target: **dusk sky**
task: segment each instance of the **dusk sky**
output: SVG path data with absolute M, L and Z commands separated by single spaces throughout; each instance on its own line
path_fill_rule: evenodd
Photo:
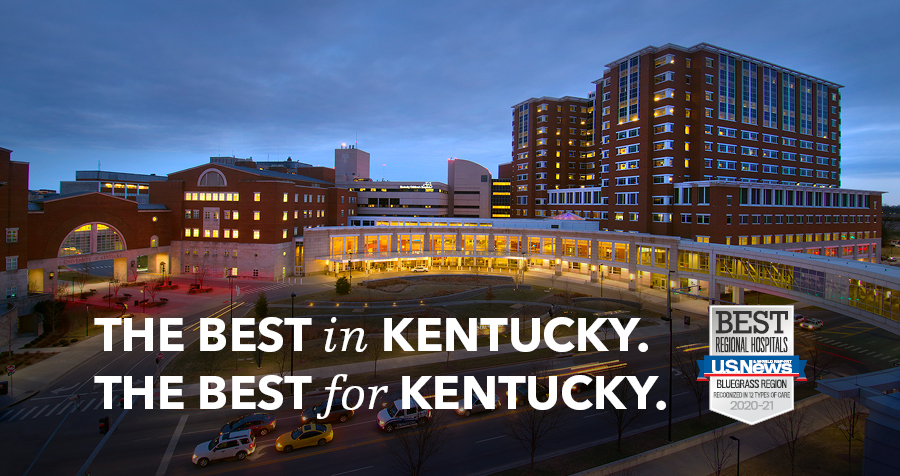
M 375 179 L 446 181 L 446 158 L 456 157 L 481 163 L 496 174 L 498 164 L 511 160 L 511 106 L 531 97 L 587 96 L 607 63 L 650 45 L 710 43 L 843 85 L 842 94 L 842 187 L 886 191 L 885 204 L 900 204 L 900 94 L 897 90 L 900 67 L 896 20 L 900 14 L 900 2 L 777 1 L 733 2 L 603 0 L 588 2 L 342 2 L 198 2 L 0 2 L 0 53 L 4 70 L 0 78 L 0 147 L 13 150 L 12 160 L 30 162 L 30 188 L 58 189 L 60 180 L 74 180 L 75 170 L 104 170 L 162 175 L 201 164 L 218 155 L 275 160 L 293 159 L 317 165 L 333 166 L 333 149 L 354 141 L 372 155 L 371 174 Z

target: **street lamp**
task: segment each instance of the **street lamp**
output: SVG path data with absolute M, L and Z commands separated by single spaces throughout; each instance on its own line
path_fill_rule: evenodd
M 86 337 L 90 336 L 89 335 L 89 314 L 90 304 L 86 304 L 85 315 L 85 327 Z
M 293 348 L 293 340 L 291 343 L 291 352 L 290 375 L 293 376 L 294 369 L 293 356 L 294 353 Z M 293 291 L 291 294 L 291 317 L 293 321 L 294 315 L 294 300 L 296 296 L 296 295 Z
M 734 436 L 730 436 L 730 439 L 736 441 L 738 445 L 737 452 L 737 454 L 736 475 L 739 476 L 740 474 L 740 442 L 741 444 L 740 439 Z
M 229 308 L 230 316 L 230 321 L 229 325 L 233 327 L 233 281 L 234 277 L 230 269 L 227 278 L 229 282 L 230 294 L 230 304 Z M 237 352 L 234 352 L 236 360 L 235 370 L 239 369 L 238 368 Z
M 673 336 L 672 319 L 671 296 L 671 276 L 674 270 L 668 270 L 668 279 L 666 283 L 666 305 L 667 315 L 662 319 L 669 322 L 669 374 L 668 378 L 669 382 L 668 389 L 668 436 L 667 441 L 672 443 L 672 434 L 673 378 Z
M 55 273 L 51 271 L 49 274 L 48 278 L 50 282 L 51 292 L 53 296 L 54 301 L 56 297 L 53 280 L 55 275 Z
M 349 283 L 352 287 L 352 258 L 353 252 L 348 251 L 348 258 L 349 278 Z
M 108 308 L 111 308 L 111 284 L 114 282 L 111 278 L 108 282 L 108 297 L 107 295 L 108 301 Z

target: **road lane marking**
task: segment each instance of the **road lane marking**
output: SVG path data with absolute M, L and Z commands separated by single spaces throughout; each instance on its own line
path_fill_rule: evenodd
M 331 476 L 338 476 L 364 470 L 373 468 L 375 466 L 366 466 L 368 467 L 360 468 L 356 469 L 339 473 L 332 474 Z
M 217 432 L 222 428 L 213 428 L 211 429 L 198 430 L 189 432 L 184 432 L 181 434 L 185 435 L 197 433 L 206 432 Z
M 156 476 L 164 476 L 171 460 L 176 445 L 181 435 L 181 433 L 185 425 L 186 421 L 190 415 L 182 415 L 171 438 L 157 472 L 156 471 Z
M 97 404 L 93 409 L 94 410 L 98 410 L 104 403 L 104 399 L 102 398 L 100 398 Z M 116 400 L 115 396 L 113 399 L 113 402 L 117 401 Z
M 62 414 L 62 413 L 66 411 L 66 409 L 73 403 L 70 401 L 68 401 L 64 407 L 56 414 L 57 416 Z
M 45 405 L 45 406 L 32 416 L 32 418 L 37 418 L 45 409 L 49 407 L 49 405 Z
M 84 405 L 81 411 L 83 412 L 89 409 L 90 405 L 93 403 L 96 398 L 92 398 L 88 403 Z
M 490 438 L 477 441 L 475 442 L 478 443 L 482 443 L 484 442 L 498 439 L 506 437 L 504 436 L 506 435 L 501 435 L 499 436 Z
M 8 416 L 11 414 L 14 414 L 6 421 L 11 421 L 13 420 L 21 413 L 26 409 L 22 408 L 17 411 L 12 410 L 8 413 L 5 415 Z
M 19 421 L 23 420 L 33 411 L 38 407 L 33 407 L 27 411 L 19 420 Z
M 607 412 L 600 412 L 596 413 L 584 416 L 583 418 L 589 418 L 599 416 L 604 414 Z

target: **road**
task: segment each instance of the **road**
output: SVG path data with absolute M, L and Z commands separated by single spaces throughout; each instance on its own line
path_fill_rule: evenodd
M 361 410 L 346 424 L 335 423 L 335 439 L 326 446 L 296 450 L 288 455 L 274 451 L 274 438 L 298 426 L 300 410 L 285 408 L 275 412 L 278 419 L 276 431 L 258 440 L 259 449 L 245 461 L 223 461 L 202 469 L 194 467 L 190 459 L 194 446 L 215 437 L 223 424 L 247 412 L 229 409 L 180 411 L 103 408 L 100 387 L 92 383 L 93 375 L 131 375 L 138 379 L 156 374 L 155 350 L 117 351 L 102 353 L 79 366 L 40 395 L 0 413 L 0 427 L 8 448 L 15 447 L 5 460 L 4 475 L 33 475 L 75 474 L 104 438 L 98 431 L 98 419 L 105 416 L 118 423 L 88 469 L 94 475 L 256 474 L 262 471 L 277 474 L 301 468 L 314 474 L 339 475 L 394 474 L 392 458 L 388 449 L 393 437 L 380 431 L 375 424 L 375 410 Z M 503 409 L 462 419 L 447 409 L 448 443 L 435 460 L 435 474 L 486 474 L 509 466 L 527 463 L 527 452 L 503 432 L 503 419 L 511 410 L 506 409 L 505 388 L 498 387 Z M 900 337 L 825 310 L 807 309 L 805 315 L 825 320 L 825 329 L 814 332 L 797 330 L 798 348 L 802 356 L 804 343 L 815 342 L 836 361 L 826 372 L 849 375 L 887 368 L 899 362 Z M 638 426 L 645 427 L 665 422 L 668 412 L 656 410 L 656 401 L 667 399 L 667 335 L 647 340 L 650 350 L 644 354 L 633 350 L 621 356 L 615 351 L 555 359 L 556 366 L 568 366 L 619 358 L 628 363 L 627 373 L 643 378 L 653 374 L 661 377 L 653 387 Z M 613 439 L 616 431 L 604 410 L 565 411 L 565 426 L 544 442 L 539 454 L 560 452 Z M 246 284 L 234 315 L 242 315 L 256 297 L 255 291 L 266 290 L 271 301 L 322 290 L 322 285 Z M 694 415 L 696 405 L 693 395 L 676 382 L 673 411 L 675 419 Z M 206 316 L 220 315 L 228 311 L 228 302 L 219 300 L 183 318 L 186 329 Z M 527 365 L 514 365 L 466 373 L 483 380 L 489 375 L 525 375 L 531 372 Z M 707 341 L 706 329 L 678 336 L 676 345 Z M 185 333 L 184 344 L 196 338 L 196 333 Z M 593 391 L 581 396 L 593 400 Z M 175 357 L 166 355 L 164 363 Z M 68 398 L 78 394 L 77 402 Z

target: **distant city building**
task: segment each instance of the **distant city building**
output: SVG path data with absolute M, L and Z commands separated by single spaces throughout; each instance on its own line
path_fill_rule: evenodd
M 367 177 L 358 178 L 354 181 L 344 182 L 337 180 L 335 184 L 346 186 L 358 195 L 358 216 L 441 217 L 453 216 L 483 218 L 491 218 L 491 174 L 485 167 L 470 161 L 450 157 L 448 161 L 448 183 L 433 181 L 373 181 Z M 368 153 L 354 148 L 335 149 L 335 175 L 346 179 L 352 176 L 368 175 L 370 157 Z
M 498 171 L 498 178 L 491 179 L 491 214 L 492 218 L 511 218 L 510 212 L 511 208 L 510 204 L 511 200 L 511 183 L 512 163 L 499 164 Z
M 98 192 L 142 203 L 148 203 L 149 183 L 155 181 L 165 181 L 166 177 L 153 174 L 140 174 L 104 171 L 76 171 L 76 181 L 60 181 L 60 194 L 70 194 L 80 192 Z

